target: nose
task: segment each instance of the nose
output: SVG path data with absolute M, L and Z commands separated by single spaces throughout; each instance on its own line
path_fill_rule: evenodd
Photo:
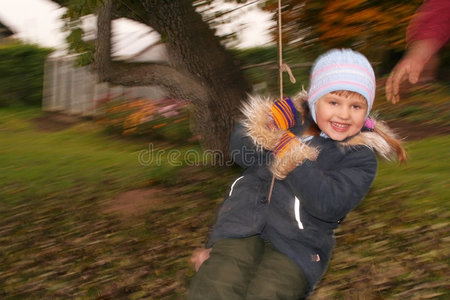
M 343 120 L 348 120 L 350 117 L 350 111 L 349 107 L 342 105 L 339 110 L 338 113 L 338 117 L 342 119 Z

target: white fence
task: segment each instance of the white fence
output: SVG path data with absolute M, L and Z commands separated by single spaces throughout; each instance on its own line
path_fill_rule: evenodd
M 88 116 L 93 116 L 99 111 L 98 106 L 102 99 L 124 96 L 128 99 L 140 98 L 157 99 L 165 96 L 165 91 L 155 86 L 137 87 L 112 86 L 107 83 L 98 83 L 97 76 L 87 67 L 76 67 L 74 64 L 77 56 L 65 56 L 63 57 L 49 57 L 46 61 L 44 69 L 43 110 L 48 111 L 57 111 L 73 115 Z

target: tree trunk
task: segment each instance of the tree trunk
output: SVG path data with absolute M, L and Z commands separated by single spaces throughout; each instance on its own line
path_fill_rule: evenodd
M 150 26 L 161 34 L 170 58 L 170 65 L 146 64 L 130 64 L 111 62 L 110 56 L 111 42 L 110 24 L 111 18 L 111 0 L 105 0 L 103 5 L 98 14 L 98 42 L 95 60 L 97 70 L 101 79 L 112 83 L 124 85 L 142 85 L 155 84 L 166 88 L 172 96 L 189 100 L 194 104 L 194 123 L 195 133 L 200 135 L 205 149 L 222 150 L 225 157 L 229 158 L 229 138 L 235 119 L 239 114 L 239 105 L 250 89 L 237 63 L 197 12 L 190 0 L 145 0 L 137 1 L 125 7 L 115 7 L 115 13 L 124 16 L 137 20 Z

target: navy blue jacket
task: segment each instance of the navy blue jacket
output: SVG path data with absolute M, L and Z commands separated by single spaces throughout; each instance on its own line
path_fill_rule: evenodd
M 242 125 L 237 125 L 231 137 L 231 148 L 234 161 L 245 169 L 241 177 L 235 180 L 230 189 L 229 196 L 220 208 L 216 223 L 206 246 L 210 249 L 216 241 L 226 238 L 243 238 L 259 234 L 264 239 L 270 241 L 277 250 L 286 255 L 299 265 L 306 277 L 312 290 L 326 270 L 334 244 L 333 232 L 349 212 L 359 204 L 368 191 L 376 175 L 377 163 L 375 153 L 365 145 L 346 147 L 333 140 L 319 136 L 314 137 L 308 144 L 318 148 L 320 153 L 316 161 L 306 161 L 295 169 L 283 180 L 275 180 L 270 203 L 268 197 L 272 176 L 268 167 L 271 157 L 271 152 L 257 150 L 251 139 L 245 135 Z M 300 127 L 299 134 L 304 130 Z

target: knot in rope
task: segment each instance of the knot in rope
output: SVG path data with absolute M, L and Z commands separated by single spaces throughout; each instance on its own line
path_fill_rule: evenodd
M 294 77 L 292 72 L 290 68 L 286 63 L 282 63 L 280 67 L 281 72 L 287 72 L 289 76 L 289 78 L 292 84 L 296 83 L 296 78 Z

